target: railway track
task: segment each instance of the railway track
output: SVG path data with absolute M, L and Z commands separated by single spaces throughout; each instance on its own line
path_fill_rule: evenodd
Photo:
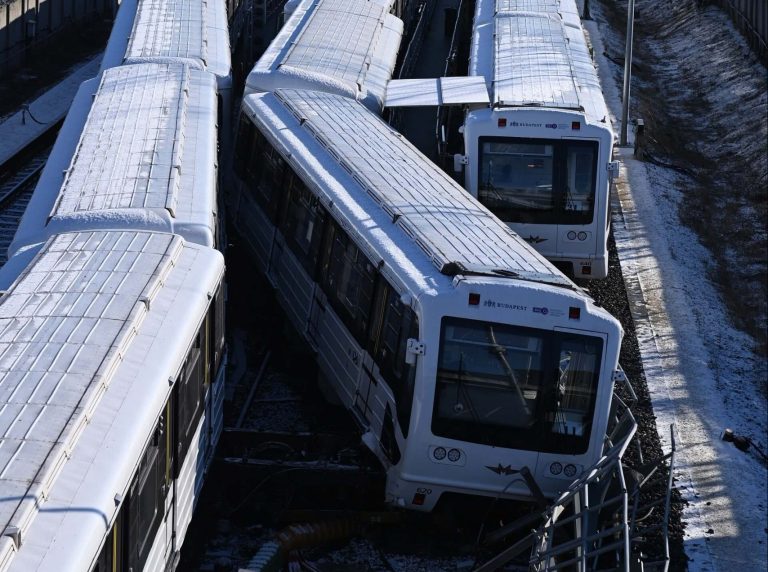
M 0 165 L 0 267 L 7 261 L 7 250 L 15 234 L 20 221 L 32 196 L 35 186 L 44 167 L 63 120 L 50 124 L 48 129 L 21 149 L 14 155 Z
M 36 184 L 50 152 L 50 146 L 44 150 L 37 153 L 22 166 L 10 173 L 0 181 L 0 267 L 7 261 L 7 250 L 16 232 L 19 223 L 31 198 Z

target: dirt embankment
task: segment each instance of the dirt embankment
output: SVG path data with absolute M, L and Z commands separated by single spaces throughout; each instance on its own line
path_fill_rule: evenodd
M 683 175 L 683 206 L 679 214 L 682 223 L 694 230 L 711 253 L 713 262 L 707 278 L 717 284 L 737 326 L 756 338 L 756 353 L 768 355 L 766 330 L 768 311 L 768 88 L 765 69 L 721 10 L 701 0 L 637 0 L 636 9 L 633 62 L 631 116 L 644 118 L 646 138 L 646 160 L 673 167 Z M 606 43 L 607 55 L 614 60 L 623 60 L 627 3 L 599 0 L 601 13 L 619 33 Z

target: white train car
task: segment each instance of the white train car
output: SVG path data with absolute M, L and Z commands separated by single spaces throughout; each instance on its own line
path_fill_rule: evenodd
M 166 233 L 98 230 L 58 234 L 35 248 L 35 257 L 19 275 L 13 263 L 0 269 L 0 331 L 0 423 L 3 429 L 0 451 L 0 485 L 4 500 L 0 505 L 0 571 L 153 571 L 174 569 L 202 486 L 202 476 L 211 460 L 222 419 L 224 357 L 223 256 L 217 251 Z
M 194 69 L 209 72 L 216 77 L 219 101 L 219 122 L 223 134 L 228 134 L 233 101 L 231 67 L 231 53 L 225 1 L 221 0 L 122 0 L 101 64 L 101 71 L 115 67 L 139 63 L 183 63 Z
M 391 0 L 302 0 L 291 12 L 284 25 L 246 78 L 245 94 L 270 91 L 283 88 L 314 90 L 342 95 L 360 101 L 377 114 L 382 112 L 387 83 L 392 78 L 403 33 L 403 22 L 391 13 L 396 3 Z
M 267 276 L 290 320 L 316 352 L 321 375 L 364 428 L 364 440 L 387 470 L 386 498 L 392 505 L 431 511 L 442 497 L 454 494 L 529 499 L 533 493 L 520 474 L 526 466 L 545 495 L 553 498 L 601 456 L 623 332 L 619 323 L 388 125 L 353 100 L 338 95 L 289 90 L 245 97 L 235 147 L 235 167 L 240 182 L 232 188 L 230 215 L 255 256 L 257 267 Z
M 212 247 L 219 244 L 217 149 L 217 108 L 215 79 L 212 75 L 181 64 L 140 64 L 107 69 L 98 77 L 84 83 L 78 91 L 8 252 L 10 258 L 23 248 L 44 242 L 50 236 L 64 232 L 86 229 L 138 229 L 179 234 L 189 241 Z
M 463 170 L 466 189 L 549 259 L 579 278 L 604 278 L 607 274 L 607 248 L 610 181 L 619 164 L 612 161 L 613 134 L 607 108 L 574 0 L 477 0 L 471 41 L 469 76 L 484 77 L 490 98 L 489 104 L 467 104 L 462 128 L 464 153 L 455 157 L 456 170 Z

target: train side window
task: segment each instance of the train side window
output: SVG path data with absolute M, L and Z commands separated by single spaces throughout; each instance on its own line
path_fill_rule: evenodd
M 177 459 L 174 477 L 178 476 L 197 428 L 197 424 L 203 412 L 203 387 L 205 379 L 202 361 L 201 348 L 202 336 L 199 332 L 183 366 L 179 380 L 175 386 L 176 398 L 175 410 L 176 414 L 176 449 Z
M 334 308 L 361 345 L 365 347 L 365 337 L 367 333 L 373 295 L 376 270 L 361 251 L 337 224 L 335 227 L 323 279 L 326 293 Z
M 252 135 L 252 141 L 245 168 L 246 172 L 245 181 L 252 187 L 257 187 L 260 183 L 263 176 L 264 176 L 263 161 L 264 148 L 269 146 L 269 144 L 259 130 L 251 123 Z
M 315 279 L 323 232 L 326 215 L 325 210 L 314 195 L 309 190 L 300 178 L 295 177 L 290 191 L 284 229 L 284 235 L 293 252 L 313 279 Z
M 165 499 L 168 488 L 166 484 L 166 435 L 167 427 L 166 410 L 164 410 L 155 429 L 155 433 L 149 443 L 139 464 L 138 470 L 130 489 L 128 501 L 128 569 L 141 570 L 152 546 L 156 533 L 164 516 Z
M 249 169 L 252 162 L 253 148 L 255 140 L 256 128 L 246 115 L 242 114 L 240 118 L 234 150 L 234 168 L 236 173 L 241 180 L 249 182 Z
M 255 162 L 257 162 L 261 171 L 258 184 L 253 187 L 256 199 L 274 223 L 277 219 L 278 209 L 280 205 L 285 183 L 289 182 L 286 176 L 289 170 L 284 159 L 271 144 L 260 135 L 262 142 L 261 153 L 254 155 Z

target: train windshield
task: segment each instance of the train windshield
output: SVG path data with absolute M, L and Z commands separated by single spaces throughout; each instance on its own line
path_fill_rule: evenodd
M 592 222 L 594 211 L 598 143 L 593 141 L 530 139 L 485 137 L 479 141 L 479 168 L 478 199 L 504 221 L 539 224 L 587 224 Z
M 557 453 L 584 453 L 588 447 L 595 404 L 604 341 L 599 337 L 513 326 L 496 323 L 445 317 L 442 322 L 432 426 L 434 435 L 494 446 Z

